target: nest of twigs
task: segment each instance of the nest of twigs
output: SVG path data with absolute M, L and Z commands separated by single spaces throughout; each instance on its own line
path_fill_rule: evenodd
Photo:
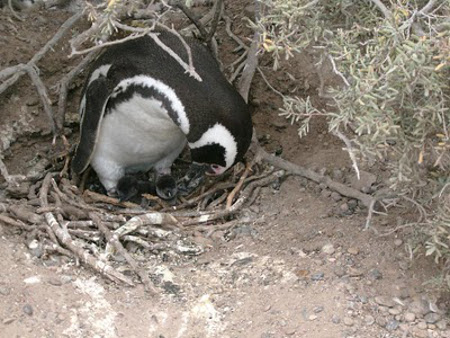
M 200 255 L 205 249 L 197 243 L 195 237 L 201 236 L 210 237 L 216 230 L 229 230 L 237 225 L 236 214 L 253 203 L 258 195 L 260 188 L 278 181 L 283 175 L 283 171 L 275 171 L 257 164 L 252 168 L 248 165 L 235 167 L 226 177 L 208 181 L 189 196 L 179 199 L 175 205 L 169 205 L 155 196 L 143 195 L 147 202 L 140 205 L 130 202 L 121 202 L 114 198 L 87 189 L 82 191 L 52 166 L 44 170 L 38 176 L 34 172 L 22 177 L 9 177 L 6 190 L 8 195 L 0 204 L 1 214 L 0 219 L 3 223 L 16 227 L 25 233 L 30 248 L 38 252 L 36 256 L 41 257 L 57 254 L 66 256 L 91 268 L 111 280 L 132 286 L 139 282 L 143 283 L 147 291 L 155 292 L 144 262 L 148 265 L 148 258 L 163 253 L 171 252 L 180 255 Z M 38 163 L 38 167 L 46 168 L 42 163 Z

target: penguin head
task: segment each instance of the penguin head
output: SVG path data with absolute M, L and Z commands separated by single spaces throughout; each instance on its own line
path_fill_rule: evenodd
M 191 153 L 191 157 L 194 163 L 205 165 L 205 172 L 207 175 L 214 176 L 220 175 L 236 163 L 242 160 L 250 144 L 252 133 L 251 124 L 249 128 L 231 128 L 219 123 L 212 125 L 196 142 L 189 143 Z

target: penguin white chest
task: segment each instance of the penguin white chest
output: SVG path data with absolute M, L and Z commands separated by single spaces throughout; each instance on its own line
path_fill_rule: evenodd
M 131 99 L 117 104 L 106 113 L 102 121 L 91 163 L 100 178 L 116 181 L 127 171 L 147 170 L 155 166 L 157 170 L 168 168 L 181 152 L 186 144 L 186 137 L 180 129 L 172 120 L 159 101 L 155 99 L 145 98 L 136 93 Z

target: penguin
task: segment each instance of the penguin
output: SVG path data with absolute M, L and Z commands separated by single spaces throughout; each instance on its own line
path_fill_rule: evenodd
M 252 122 L 248 105 L 221 72 L 218 63 L 207 48 L 194 38 L 183 38 L 190 49 L 195 70 L 201 78 L 201 82 L 189 75 L 181 65 L 148 35 L 106 48 L 94 62 L 86 80 L 80 104 L 80 140 L 73 156 L 71 167 L 74 173 L 80 174 L 91 164 L 109 195 L 117 195 L 117 185 L 120 179 L 130 173 L 154 169 L 157 195 L 164 199 L 173 199 L 179 190 L 171 174 L 171 165 L 186 146 L 190 149 L 192 165 L 187 177 L 191 178 L 203 175 L 220 175 L 242 159 L 249 147 L 252 136 Z M 180 38 L 169 32 L 159 32 L 157 38 L 187 63 L 188 53 Z M 183 187 L 189 186 L 189 182 L 182 182 Z

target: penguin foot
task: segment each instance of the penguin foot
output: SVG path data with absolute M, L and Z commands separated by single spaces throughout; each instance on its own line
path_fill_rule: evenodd
M 206 166 L 193 163 L 190 167 L 185 176 L 180 179 L 178 183 L 178 188 L 180 195 L 185 196 L 190 194 L 203 182 L 205 178 L 205 174 Z
M 177 185 L 175 179 L 170 175 L 162 175 L 157 177 L 156 182 L 156 192 L 159 197 L 163 199 L 168 201 L 173 200 L 176 198 L 178 191 Z

